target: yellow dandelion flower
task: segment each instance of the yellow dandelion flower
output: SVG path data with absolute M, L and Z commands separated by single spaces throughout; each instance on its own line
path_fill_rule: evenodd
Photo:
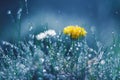
M 70 36 L 72 39 L 79 39 L 77 38 L 82 37 L 86 36 L 87 33 L 85 29 L 79 26 L 68 26 L 64 28 L 63 33 Z

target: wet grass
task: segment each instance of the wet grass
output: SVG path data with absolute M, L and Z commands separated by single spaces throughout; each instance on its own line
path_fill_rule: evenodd
M 14 44 L 9 42 L 3 41 L 1 41 L 0 50 L 0 63 L 1 61 L 0 68 L 0 80 L 120 80 L 120 42 L 119 38 L 114 35 L 113 40 L 113 41 L 110 46 L 105 46 L 99 41 L 95 39 L 94 46 L 93 48 L 89 47 L 88 42 L 86 38 L 75 40 L 73 40 L 63 34 L 57 34 L 56 36 L 52 37 L 48 37 L 42 40 L 36 40 L 36 38 L 30 37 L 21 41 L 15 42 Z

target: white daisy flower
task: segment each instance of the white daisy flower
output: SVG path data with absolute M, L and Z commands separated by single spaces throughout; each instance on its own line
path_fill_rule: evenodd
M 37 40 L 41 40 L 47 37 L 47 34 L 43 33 L 39 33 L 36 37 Z
M 50 36 L 55 36 L 56 34 L 55 30 L 48 30 L 42 33 L 40 33 L 36 36 L 37 40 L 41 40 Z
M 46 33 L 46 34 L 51 36 L 55 36 L 56 34 L 55 30 L 49 30 L 44 32 Z

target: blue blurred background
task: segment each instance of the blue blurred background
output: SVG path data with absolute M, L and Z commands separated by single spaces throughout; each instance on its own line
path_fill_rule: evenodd
M 118 33 L 119 35 L 120 17 L 120 0 L 1 0 L 0 3 L 0 39 L 3 40 L 8 40 L 15 39 L 16 33 L 17 32 L 16 30 L 15 21 L 16 23 L 18 19 L 17 18 L 18 14 L 17 14 L 22 8 L 21 21 L 21 35 L 23 36 L 28 33 L 29 29 L 29 26 L 33 26 L 34 29 L 41 29 L 40 25 L 42 25 L 47 24 L 49 27 L 58 31 L 62 30 L 65 26 L 70 25 L 78 25 L 82 26 L 86 28 L 90 27 L 94 27 L 95 28 L 97 33 L 96 33 L 102 41 L 110 41 L 112 36 L 112 32 Z

